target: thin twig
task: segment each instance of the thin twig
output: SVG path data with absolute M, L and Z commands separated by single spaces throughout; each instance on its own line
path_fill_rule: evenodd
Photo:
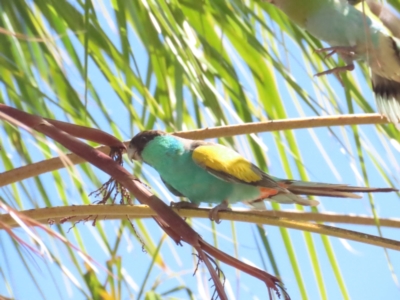
M 260 122 L 256 122 L 234 125 L 222 126 L 191 131 L 179 132 L 176 135 L 187 138 L 194 139 L 203 139 L 225 137 L 246 134 L 265 132 L 276 131 L 299 129 L 304 129 L 322 127 L 354 125 L 377 124 L 384 124 L 389 123 L 385 118 L 378 114 L 354 114 L 350 115 L 322 116 L 314 117 L 298 118 L 274 120 Z
M 218 213 L 222 220 L 240 221 L 250 223 L 270 225 L 295 229 L 318 233 L 361 242 L 372 245 L 384 247 L 396 250 L 400 250 L 400 242 L 378 237 L 371 235 L 329 226 L 306 222 L 309 221 L 322 222 L 343 223 L 357 225 L 376 225 L 373 217 L 312 213 L 279 211 L 230 211 Z M 115 219 L 132 218 L 149 218 L 157 215 L 147 206 L 113 205 L 79 205 L 81 206 L 58 207 L 46 208 L 23 211 L 20 213 L 39 222 L 46 223 L 50 220 L 57 223 L 62 219 L 72 216 L 68 221 L 72 222 L 91 215 L 101 218 L 106 216 L 108 220 Z M 180 209 L 175 211 L 183 217 L 187 217 L 208 218 L 209 209 Z M 395 228 L 400 228 L 400 220 L 388 219 L 380 219 L 380 225 Z M 11 227 L 19 226 L 8 214 L 0 215 L 0 222 L 6 224 Z
M 42 223 L 46 223 L 50 220 L 55 223 L 74 222 L 90 215 L 102 218 L 107 217 L 107 220 L 112 220 L 123 219 L 127 216 L 133 219 L 138 218 L 149 218 L 157 215 L 150 207 L 143 205 L 76 205 L 72 206 L 48 207 L 22 211 L 20 213 Z M 331 213 L 298 212 L 294 211 L 256 211 L 252 210 L 246 211 L 233 209 L 231 212 L 220 212 L 221 220 L 255 222 L 253 215 L 268 216 L 286 218 L 299 221 L 308 221 L 324 223 L 336 223 L 356 225 L 365 225 L 376 226 L 374 218 L 366 216 Z M 182 217 L 203 218 L 208 218 L 209 210 L 204 208 L 188 209 L 179 208 L 174 210 Z M 400 219 L 393 219 L 379 218 L 380 226 L 394 228 L 400 228 Z M 9 215 L 6 214 L 0 215 L 0 221 L 8 225 L 13 227 L 17 225 Z

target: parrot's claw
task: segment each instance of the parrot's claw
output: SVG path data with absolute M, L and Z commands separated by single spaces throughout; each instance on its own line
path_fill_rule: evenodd
M 221 222 L 218 215 L 219 211 L 231 211 L 232 209 L 227 206 L 229 205 L 228 201 L 224 200 L 223 202 L 211 209 L 209 213 L 209 217 L 211 221 L 215 221 L 218 225 Z
M 316 53 L 329 52 L 325 57 L 326 58 L 330 57 L 331 56 L 336 53 L 347 58 L 351 58 L 355 56 L 356 50 L 357 50 L 355 46 L 335 46 L 333 47 L 329 47 L 317 49 L 315 51 Z
M 333 54 L 338 53 L 348 64 L 344 66 L 338 67 L 318 73 L 313 76 L 321 76 L 329 74 L 334 74 L 343 87 L 344 85 L 342 79 L 339 74 L 340 73 L 354 70 L 355 66 L 352 62 L 356 54 L 356 47 L 350 46 L 333 46 L 335 47 L 331 47 L 316 49 L 315 52 L 317 53 L 328 52 L 324 58 L 325 59 L 333 55 Z
M 344 85 L 344 84 L 339 74 L 340 73 L 347 71 L 351 71 L 354 70 L 355 67 L 353 63 L 347 65 L 338 67 L 321 72 L 314 75 L 315 76 L 319 77 L 320 76 L 331 74 L 334 74 L 341 84 L 343 87 Z
M 188 202 L 183 201 L 177 202 L 175 202 L 171 201 L 170 206 L 174 208 L 177 208 L 178 210 L 182 208 L 198 208 L 199 206 L 199 204 Z

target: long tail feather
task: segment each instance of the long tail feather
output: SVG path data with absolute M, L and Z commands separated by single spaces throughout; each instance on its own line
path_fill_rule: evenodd
M 398 192 L 398 190 L 394 188 L 381 188 L 361 187 L 351 186 L 343 184 L 330 184 L 314 182 L 309 182 L 290 180 L 285 180 L 277 178 L 274 178 L 283 191 L 280 191 L 274 194 L 268 194 L 268 189 L 262 188 L 262 198 L 247 203 L 254 207 L 254 208 L 264 210 L 265 206 L 262 200 L 269 200 L 281 203 L 294 203 L 306 206 L 315 206 L 319 204 L 318 201 L 305 198 L 298 196 L 299 195 L 334 197 L 359 199 L 361 196 L 355 193 L 387 192 Z
M 377 106 L 379 112 L 388 118 L 390 122 L 397 123 L 400 121 L 400 82 L 388 79 L 378 75 L 379 74 L 372 73 L 372 81 L 373 89 L 376 95 Z
M 279 184 L 294 194 L 320 196 L 332 197 L 353 198 L 360 198 L 362 197 L 354 193 L 388 192 L 397 192 L 398 190 L 394 188 L 381 188 L 359 187 L 352 186 L 341 184 L 329 184 L 313 182 L 308 182 L 289 180 L 285 180 L 283 181 L 279 181 Z

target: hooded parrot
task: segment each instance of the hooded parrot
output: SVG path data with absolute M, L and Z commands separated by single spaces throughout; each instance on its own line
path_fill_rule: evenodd
M 218 204 L 210 211 L 209 218 L 219 223 L 218 210 L 229 210 L 228 205 L 243 201 L 255 206 L 264 199 L 284 203 L 294 203 L 309 206 L 319 205 L 318 201 L 304 198 L 297 195 L 308 195 L 353 198 L 361 198 L 356 192 L 389 192 L 398 190 L 391 188 L 378 188 L 354 187 L 343 184 L 329 184 L 276 178 L 267 174 L 235 151 L 222 145 L 205 141 L 185 139 L 157 130 L 147 130 L 139 133 L 130 141 L 127 152 L 129 158 L 145 163 L 153 167 L 159 174 L 166 187 L 176 196 L 188 198 L 192 203 L 185 202 L 175 203 L 174 206 L 181 207 L 193 206 L 197 207 L 202 203 L 213 203 Z
M 319 52 L 328 52 L 327 57 L 336 53 L 345 61 L 346 65 L 337 67 L 315 75 L 335 74 L 340 80 L 339 73 L 354 70 L 354 61 L 360 60 L 367 63 L 371 70 L 371 77 L 373 90 L 376 96 L 377 104 L 380 113 L 386 116 L 390 122 L 396 123 L 400 121 L 400 37 L 399 19 L 388 9 L 377 3 L 370 0 L 365 1 L 367 5 L 362 6 L 362 0 L 265 0 L 275 5 L 287 15 L 294 23 L 308 31 L 311 35 L 328 43 L 331 47 L 316 50 Z M 364 8 L 367 14 L 363 13 Z

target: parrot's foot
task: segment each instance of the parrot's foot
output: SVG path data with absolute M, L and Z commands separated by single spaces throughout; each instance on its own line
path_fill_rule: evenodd
M 313 76 L 317 76 L 317 77 L 330 74 L 334 74 L 341 84 L 343 87 L 344 85 L 344 84 L 339 74 L 340 73 L 347 71 L 351 71 L 354 70 L 355 67 L 353 63 L 347 65 L 338 67 L 328 70 L 316 74 Z
M 223 202 L 211 209 L 209 213 L 209 217 L 211 221 L 215 221 L 218 225 L 221 222 L 218 216 L 219 211 L 231 211 L 232 209 L 228 207 L 229 203 L 227 200 L 224 200 Z
M 339 74 L 340 73 L 354 70 L 354 64 L 351 62 L 355 59 L 356 51 L 356 47 L 354 46 L 335 46 L 333 47 L 321 48 L 314 51 L 318 53 L 327 52 L 328 52 L 324 58 L 326 59 L 336 53 L 340 55 L 344 60 L 347 64 L 347 65 L 339 67 L 334 68 L 326 71 L 315 74 L 314 76 L 321 76 L 329 74 L 334 74 L 335 76 L 341 84 L 343 86 L 345 85 L 344 84 Z
M 188 202 L 183 201 L 177 202 L 173 202 L 173 200 L 170 204 L 171 207 L 179 209 L 184 208 L 198 208 L 199 206 L 199 204 Z

